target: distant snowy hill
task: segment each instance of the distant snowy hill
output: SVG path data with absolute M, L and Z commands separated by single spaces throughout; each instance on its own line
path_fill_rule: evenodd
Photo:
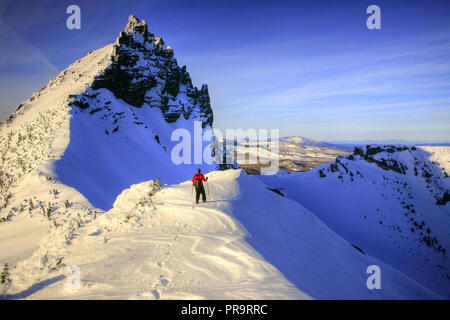
M 233 148 L 235 157 L 241 167 L 249 174 L 260 174 L 261 167 L 271 158 L 278 155 L 279 165 L 279 170 L 286 171 L 307 171 L 318 166 L 335 160 L 337 156 L 350 152 L 351 149 L 327 143 L 304 138 L 297 136 L 280 138 L 276 143 L 278 144 L 278 152 L 275 156 L 273 153 L 261 154 L 259 147 L 262 146 L 271 150 L 274 141 L 250 141 L 252 140 L 237 141 Z M 251 156 L 258 157 L 258 164 L 252 164 L 242 161 L 238 159 L 251 159 Z
M 279 140 L 282 142 L 289 143 L 297 145 L 310 146 L 314 146 L 323 148 L 332 149 L 342 150 L 343 148 L 342 146 L 325 142 L 313 140 L 298 136 L 293 136 L 289 137 L 284 137 Z
M 363 251 L 389 264 L 445 297 L 450 298 L 450 264 L 448 259 L 450 220 L 450 182 L 448 175 L 450 168 L 450 147 L 425 147 L 367 146 L 362 148 L 356 148 L 354 154 L 340 156 L 332 164 L 326 164 L 305 173 L 281 173 L 274 177 L 264 176 L 258 177 L 265 183 L 306 207 L 313 212 L 333 230 Z
M 352 149 L 356 146 L 375 145 L 395 145 L 400 146 L 404 145 L 409 146 L 450 146 L 450 142 L 446 141 L 430 141 L 398 140 L 356 140 L 354 141 L 338 141 L 332 142 L 337 145 L 351 149 Z

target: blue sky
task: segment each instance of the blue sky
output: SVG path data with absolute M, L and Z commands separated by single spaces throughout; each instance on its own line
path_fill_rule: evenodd
M 173 47 L 179 63 L 186 64 L 195 85 L 208 84 L 215 117 L 215 126 L 219 128 L 280 128 L 282 136 L 299 135 L 320 140 L 372 140 L 395 139 L 420 140 L 450 140 L 450 1 L 427 1 L 367 1 L 363 0 L 323 1 L 254 1 L 236 0 L 218 1 L 128 0 L 118 1 L 8 1 L 0 0 L 0 118 L 4 119 L 17 105 L 43 86 L 62 69 L 91 51 L 114 41 L 125 25 L 129 14 L 146 19 L 152 32 L 163 37 L 166 43 Z M 75 3 L 81 7 L 81 30 L 67 30 L 66 25 L 66 7 Z M 366 7 L 376 3 L 381 9 L 381 30 L 367 30 L 366 25 Z

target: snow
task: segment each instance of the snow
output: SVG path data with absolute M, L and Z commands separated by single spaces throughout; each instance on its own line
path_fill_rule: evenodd
M 304 146 L 317 147 L 316 150 L 327 149 L 332 149 L 341 150 L 346 149 L 341 146 L 329 143 L 318 141 L 298 136 L 291 136 L 289 137 L 284 137 L 279 140 L 283 143 L 291 144 L 295 146 Z M 314 147 L 310 149 L 314 150 Z
M 167 187 L 150 197 L 152 182 L 137 184 L 122 192 L 115 202 L 113 208 L 90 222 L 78 228 L 70 244 L 53 250 L 64 260 L 58 269 L 44 268 L 40 281 L 57 279 L 35 291 L 26 289 L 39 282 L 35 273 L 19 272 L 12 280 L 12 286 L 4 298 L 17 297 L 32 299 L 211 299 L 361 299 L 404 298 L 409 299 L 440 298 L 432 292 L 388 265 L 368 255 L 363 255 L 332 231 L 310 212 L 294 201 L 280 196 L 268 190 L 255 177 L 247 176 L 241 169 L 208 173 L 209 202 L 194 207 L 191 195 L 192 186 L 189 181 Z M 366 268 L 374 263 L 382 268 L 382 290 L 369 291 L 366 286 Z M 65 281 L 67 266 L 78 265 L 81 271 L 81 289 L 67 289 Z M 36 263 L 42 264 L 42 259 L 29 259 L 19 264 L 19 269 L 26 265 L 29 269 Z M 53 238 L 46 238 L 45 246 L 59 247 Z
M 433 164 L 430 160 L 449 159 L 449 147 L 417 147 L 417 150 L 407 150 L 391 154 L 384 152 L 373 155 L 375 159 L 395 159 L 408 167 L 405 175 L 389 170 L 383 170 L 374 163 L 370 163 L 356 156 L 354 161 L 342 156 L 339 163 L 334 163 L 340 171 L 332 172 L 328 164 L 304 173 L 281 173 L 274 177 L 264 176 L 258 178 L 268 186 L 279 189 L 289 198 L 301 204 L 313 212 L 333 230 L 349 242 L 358 246 L 365 252 L 387 263 L 445 297 L 450 297 L 448 274 L 449 264 L 447 256 L 436 250 L 438 246 L 449 249 L 448 231 L 450 227 L 449 205 L 436 205 L 436 196 L 440 196 L 446 190 L 450 190 L 450 185 L 441 168 L 446 167 L 446 163 L 438 162 Z M 430 228 L 430 236 L 438 240 L 431 248 L 422 240 Z M 425 171 L 433 175 L 429 179 L 424 177 Z M 318 171 L 322 172 L 327 176 L 321 178 Z M 415 166 L 418 172 L 417 177 L 414 172 Z
M 152 186 L 147 182 L 132 186 L 129 190 L 123 191 L 114 204 L 112 209 L 84 227 L 78 229 L 76 237 L 64 254 L 64 267 L 56 271 L 49 271 L 49 278 L 57 278 L 64 274 L 65 266 L 78 265 L 82 273 L 82 288 L 77 291 L 67 289 L 64 281 L 59 281 L 25 298 L 37 299 L 44 298 L 72 298 L 163 299 L 188 298 L 194 299 L 255 298 L 310 298 L 292 285 L 280 272 L 264 260 L 244 239 L 246 235 L 240 224 L 223 211 L 230 209 L 230 202 L 224 199 L 237 197 L 235 188 L 223 188 L 230 178 L 220 176 L 215 171 L 210 177 L 210 190 L 219 199 L 211 198 L 212 202 L 202 206 L 193 207 L 191 199 L 191 183 L 187 182 L 162 190 L 152 199 L 147 195 Z M 26 286 L 16 288 L 18 292 L 26 291 Z M 26 277 L 24 272 L 20 272 L 21 277 Z M 235 175 L 239 172 L 229 172 Z
M 425 151 L 429 157 L 430 162 L 437 162 L 445 172 L 449 173 L 450 171 L 450 147 L 446 146 L 421 146 L 420 149 Z
M 30 219 L 26 217 L 21 217 L 20 219 L 16 219 L 10 222 L 0 224 L 0 244 L 9 244 L 0 246 L 0 261 L 5 261 L 11 265 L 14 265 L 20 261 L 29 258 L 39 247 L 39 242 L 44 238 L 48 231 L 48 227 L 41 223 L 40 224 L 40 219 Z
M 0 129 L 0 265 L 9 264 L 11 281 L 0 287 L 0 298 L 9 299 L 374 299 L 431 299 L 448 298 L 448 262 L 435 252 L 421 244 L 417 232 L 409 239 L 394 233 L 393 227 L 409 228 L 400 196 L 413 195 L 417 218 L 423 219 L 446 249 L 449 244 L 448 205 L 437 207 L 435 201 L 449 186 L 441 171 L 449 168 L 449 149 L 423 147 L 414 152 L 397 154 L 376 154 L 376 159 L 398 160 L 408 165 L 407 175 L 381 171 L 373 162 L 342 160 L 353 172 L 360 171 L 365 175 L 351 177 L 327 171 L 327 179 L 319 178 L 318 170 L 325 169 L 326 165 L 303 174 L 280 174 L 274 177 L 250 177 L 241 170 L 212 171 L 215 166 L 192 164 L 175 165 L 170 158 L 173 146 L 179 142 L 170 140 L 172 132 L 179 127 L 194 133 L 193 120 L 203 117 L 187 95 L 187 87 L 182 87 L 174 102 L 191 111 L 189 118 L 170 123 L 164 119 L 161 109 L 144 104 L 141 108 L 133 107 L 104 89 L 93 90 L 91 86 L 95 78 L 111 65 L 112 44 L 93 52 L 72 64 L 24 103 Z M 286 160 L 330 161 L 344 150 L 327 150 L 327 146 L 301 138 L 289 138 L 283 142 Z M 199 166 L 210 179 L 207 184 L 208 200 L 206 204 L 193 205 L 192 185 L 189 179 Z M 371 291 L 366 286 L 369 265 L 379 265 L 382 271 L 382 289 Z M 69 266 L 79 266 L 81 271 L 81 289 L 69 289 L 66 284 Z M 89 96 L 90 108 L 84 111 L 69 103 L 82 96 Z M 138 53 L 137 66 L 149 67 L 147 75 L 158 71 Z M 430 172 L 431 178 L 415 177 L 413 168 L 417 164 L 421 173 Z M 268 190 L 265 184 L 279 188 L 287 194 L 286 198 Z M 157 177 L 165 187 L 153 195 Z M 147 96 L 158 101 L 159 95 L 148 92 Z M 355 249 L 352 244 L 362 248 L 366 255 Z M 395 190 L 405 183 L 403 193 Z M 159 82 L 154 91 L 163 90 Z M 383 219 L 383 229 L 377 222 Z
M 106 110 L 92 115 L 88 113 L 78 113 L 72 119 L 70 126 L 71 138 L 70 143 L 61 159 L 56 163 L 55 174 L 61 182 L 78 190 L 89 199 L 94 206 L 105 210 L 109 209 L 120 192 L 132 184 L 161 177 L 163 183 L 172 183 L 182 181 L 199 167 L 205 172 L 212 170 L 213 166 L 194 164 L 174 166 L 170 152 L 176 143 L 170 140 L 171 132 L 177 128 L 184 128 L 193 133 L 193 122 L 182 119 L 173 124 L 167 124 L 158 108 L 132 108 L 121 100 L 116 100 L 108 90 L 100 90 L 101 94 L 95 98 L 111 102 L 108 113 L 122 114 L 123 120 L 119 123 L 117 132 L 113 133 L 110 119 L 103 119 Z M 105 127 L 109 129 L 109 134 L 105 134 Z M 160 143 L 155 138 L 157 133 Z M 79 111 L 71 110 L 72 114 Z M 143 123 L 138 125 L 132 122 Z

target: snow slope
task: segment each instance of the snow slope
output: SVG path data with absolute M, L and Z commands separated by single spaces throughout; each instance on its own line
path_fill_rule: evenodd
M 289 198 L 298 202 L 313 212 L 333 230 L 349 242 L 357 246 L 367 253 L 393 266 L 446 298 L 450 297 L 449 263 L 448 258 L 450 219 L 450 203 L 442 204 L 450 188 L 448 177 L 450 154 L 450 148 L 446 147 L 385 147 L 366 147 L 356 151 L 354 155 L 341 156 L 334 162 L 303 173 L 281 173 L 273 177 L 262 176 L 258 177 L 268 186 L 278 189 Z
M 71 139 L 65 153 L 55 165 L 55 175 L 61 182 L 81 191 L 94 206 L 106 210 L 110 208 L 118 194 L 132 184 L 153 179 L 161 178 L 163 183 L 173 183 L 182 181 L 193 174 L 197 168 L 202 168 L 203 172 L 211 171 L 215 166 L 204 164 L 191 164 L 175 165 L 171 158 L 171 150 L 178 141 L 171 142 L 171 133 L 178 127 L 194 133 L 194 124 L 192 120 L 181 119 L 174 123 L 167 123 L 163 117 L 160 110 L 156 108 L 134 108 L 120 100 L 115 99 L 112 93 L 104 89 L 98 89 L 96 98 L 101 105 L 110 100 L 107 110 L 102 110 L 93 114 L 72 110 L 73 117 L 70 126 Z M 108 114 L 121 115 L 117 132 L 111 133 L 117 124 L 112 125 L 113 121 L 104 118 Z M 109 133 L 105 134 L 105 127 L 109 125 Z M 136 126 L 137 118 L 141 124 Z
M 310 212 L 294 201 L 280 196 L 268 190 L 254 176 L 247 176 L 241 169 L 209 173 L 209 203 L 193 206 L 191 200 L 191 183 L 187 182 L 164 188 L 153 196 L 148 196 L 156 184 L 150 181 L 135 185 L 120 194 L 112 209 L 86 224 L 76 227 L 70 242 L 61 244 L 63 237 L 47 237 L 40 246 L 59 254 L 60 264 L 56 266 L 42 256 L 43 250 L 35 253 L 33 257 L 19 263 L 5 298 L 38 298 L 91 299 L 95 298 L 140 299 L 237 299 L 302 299 L 307 298 L 332 299 L 366 299 L 399 298 L 409 299 L 440 298 L 432 292 L 388 265 L 368 255 L 362 254 L 333 232 Z M 372 291 L 366 288 L 366 268 L 374 263 L 382 268 L 382 289 Z M 72 265 L 80 266 L 81 273 L 81 288 L 77 290 L 66 288 L 65 269 Z
M 31 98 L 19 105 L 8 121 L 0 126 L 0 231 L 0 262 L 2 266 L 7 262 L 12 269 L 17 262 L 30 257 L 40 246 L 40 242 L 49 233 L 49 228 L 61 222 L 59 218 L 67 211 L 64 207 L 67 200 L 71 202 L 71 211 L 82 217 L 94 209 L 87 199 L 75 190 L 55 179 L 55 163 L 64 153 L 70 141 L 70 95 L 83 93 L 101 69 L 109 66 L 112 44 L 89 54 L 87 58 L 79 60 L 63 71 L 38 92 L 34 93 Z M 70 220 L 70 215 L 64 218 Z
M 7 121 L 0 124 L 0 208 L 0 264 L 15 270 L 19 261 L 26 261 L 39 253 L 47 265 L 59 266 L 61 262 L 57 248 L 47 239 L 52 238 L 64 248 L 74 236 L 75 229 L 93 220 L 98 212 L 109 209 L 120 192 L 132 184 L 151 179 L 161 178 L 162 183 L 180 182 L 192 174 L 194 168 L 202 167 L 206 171 L 213 169 L 213 165 L 173 165 L 170 152 L 175 142 L 170 141 L 172 130 L 181 127 L 193 135 L 193 120 L 199 120 L 204 131 L 212 126 L 212 111 L 209 104 L 208 88 L 204 85 L 200 90 L 193 86 L 185 67 L 179 67 L 171 48 L 165 45 L 162 39 L 147 31 L 147 24 L 130 15 L 125 31 L 121 32 L 115 43 L 89 53 L 83 58 L 73 63 L 28 100 L 21 103 Z M 41 270 L 38 266 L 35 271 L 37 279 Z M 31 272 L 28 267 L 22 272 Z
M 180 141 L 171 141 L 171 133 L 178 128 L 184 128 L 194 137 L 194 120 L 200 121 L 203 131 L 211 128 L 213 119 L 207 86 L 203 85 L 200 90 L 194 87 L 185 67 L 179 67 L 173 53 L 173 49 L 165 45 L 162 39 L 149 32 L 145 21 L 139 22 L 136 17 L 130 16 L 125 31 L 121 32 L 115 43 L 94 51 L 72 64 L 27 101 L 23 102 L 0 129 L 1 155 L 0 185 L 1 189 L 0 207 L 6 206 L 0 216 L 8 214 L 15 188 L 22 183 L 23 178 L 47 160 L 48 176 L 67 186 L 72 187 L 85 196 L 92 205 L 103 210 L 110 209 L 115 199 L 121 191 L 133 184 L 151 179 L 161 178 L 164 183 L 172 183 L 182 181 L 199 167 L 205 172 L 215 169 L 215 165 L 201 164 L 175 166 L 171 158 L 172 147 Z M 208 142 L 203 142 L 202 149 L 208 148 Z

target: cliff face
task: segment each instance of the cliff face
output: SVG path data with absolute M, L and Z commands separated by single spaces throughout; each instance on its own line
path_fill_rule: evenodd
M 148 26 L 145 20 L 139 21 L 135 16 L 131 15 L 125 30 L 120 33 L 113 47 L 112 64 L 99 76 L 95 80 L 92 86 L 94 90 L 104 88 L 114 93 L 115 97 L 121 99 L 131 105 L 140 108 L 146 105 L 151 107 L 160 108 L 166 121 L 170 123 L 177 121 L 181 117 L 194 120 L 201 120 L 204 128 L 208 125 L 212 127 L 213 119 L 213 114 L 210 104 L 208 88 L 205 84 L 201 89 L 194 87 L 189 74 L 186 70 L 186 66 L 179 67 L 172 48 L 165 45 L 163 39 L 148 31 Z

